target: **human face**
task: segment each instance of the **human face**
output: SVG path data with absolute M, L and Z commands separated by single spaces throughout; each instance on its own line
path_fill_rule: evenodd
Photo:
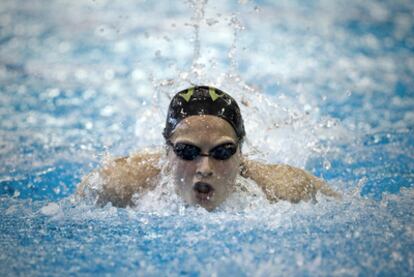
M 177 193 L 181 196 L 184 201 L 190 204 L 199 205 L 210 211 L 220 205 L 229 195 L 232 191 L 234 186 L 236 177 L 240 169 L 240 146 L 237 147 L 236 153 L 226 160 L 219 160 L 207 155 L 213 149 L 218 146 L 229 143 L 237 144 L 238 140 L 235 132 L 231 125 L 225 120 L 215 116 L 209 115 L 203 115 L 199 116 L 191 116 L 186 118 L 179 123 L 175 129 L 170 139 L 173 146 L 179 143 L 183 143 L 196 146 L 201 149 L 201 154 L 192 160 L 185 160 L 177 156 L 170 145 L 168 155 L 169 166 L 171 167 Z

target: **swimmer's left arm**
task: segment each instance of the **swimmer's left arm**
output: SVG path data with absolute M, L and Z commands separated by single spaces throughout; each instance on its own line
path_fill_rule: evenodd
M 280 164 L 273 165 L 245 159 L 242 163 L 242 176 L 254 180 L 262 189 L 265 193 L 269 201 L 274 202 L 281 200 L 285 200 L 296 203 L 302 200 L 306 201 L 314 198 L 315 194 L 319 191 L 328 196 L 340 199 L 341 195 L 332 189 L 322 180 L 301 169 L 293 167 L 288 165 Z

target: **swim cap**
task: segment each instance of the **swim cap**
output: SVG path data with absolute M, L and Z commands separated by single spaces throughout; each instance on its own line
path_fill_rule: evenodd
M 229 122 L 235 131 L 238 138 L 241 140 L 245 137 L 245 131 L 243 122 L 239 107 L 234 99 L 226 93 L 214 87 L 202 86 L 196 86 L 178 92 L 173 98 L 170 103 L 167 116 L 166 127 L 164 128 L 163 135 L 166 140 L 168 140 L 172 134 L 173 131 L 180 121 L 187 117 L 195 115 L 212 115 L 217 116 Z

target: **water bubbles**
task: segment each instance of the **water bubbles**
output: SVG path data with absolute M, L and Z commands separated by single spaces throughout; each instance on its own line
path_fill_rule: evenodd
M 245 29 L 244 25 L 242 23 L 239 19 L 237 15 L 235 14 L 233 14 L 230 19 L 230 21 L 229 25 L 233 27 L 234 29 L 238 31 L 243 30 Z
M 400 262 L 404 259 L 403 258 L 399 252 L 395 251 L 393 251 L 391 255 L 393 260 L 399 262 Z
M 83 80 L 87 78 L 88 76 L 88 72 L 84 69 L 80 68 L 75 71 L 75 76 L 77 79 L 82 81 Z
M 58 185 L 58 187 L 53 188 L 53 192 L 58 195 L 61 193 L 61 189 Z
M 12 197 L 14 198 L 18 198 L 20 195 L 20 191 L 19 190 L 15 190 Z
M 309 114 L 312 110 L 312 106 L 308 104 L 307 103 L 304 107 L 304 110 L 306 114 Z
M 55 215 L 60 212 L 60 207 L 57 203 L 51 202 L 52 203 L 48 203 L 45 207 L 44 205 L 40 210 L 41 213 L 47 216 L 50 216 Z
M 106 31 L 107 31 L 108 27 L 105 25 L 100 25 L 102 26 L 98 26 L 95 30 L 95 34 L 99 36 L 104 36 Z
M 325 160 L 323 163 L 323 166 L 325 170 L 330 170 L 332 166 L 329 160 Z
M 364 176 L 360 179 L 359 179 L 352 194 L 354 196 L 359 196 L 364 185 L 367 183 L 368 179 L 366 176 Z M 366 174 L 365 170 L 359 174 L 357 173 L 359 175 L 364 175 Z
M 7 13 L 1 13 L 0 18 L 0 25 L 6 27 L 12 22 L 12 20 L 11 15 Z
M 189 73 L 187 72 L 182 72 L 179 74 L 179 78 L 182 80 L 187 80 L 189 75 Z
M 147 76 L 146 72 L 141 69 L 137 69 L 139 68 L 135 69 L 134 69 L 131 74 L 131 78 L 135 81 L 139 81 L 144 80 L 148 77 Z
M 47 97 L 50 98 L 55 98 L 59 96 L 60 94 L 60 89 L 58 88 L 52 88 L 48 90 L 47 93 Z
M 125 40 L 121 40 L 121 41 L 116 42 L 114 46 L 114 51 L 117 53 L 126 53 L 128 52 L 130 48 L 130 44 L 129 41 Z
M 107 81 L 111 81 L 114 77 L 115 76 L 115 72 L 111 69 L 108 69 L 104 71 L 104 76 Z
M 218 23 L 219 21 L 217 19 L 213 18 L 207 18 L 206 21 L 207 25 L 212 26 Z
M 68 42 L 64 42 L 66 41 L 59 43 L 58 50 L 60 53 L 64 54 L 70 51 L 71 49 L 71 44 Z
M 13 206 L 8 207 L 5 212 L 5 215 L 10 215 L 15 213 L 17 209 L 16 206 L 12 205 Z
M 100 115 L 104 117 L 109 117 L 113 115 L 115 111 L 113 106 L 108 106 L 110 105 L 106 106 L 101 110 Z
M 93 122 L 89 121 L 88 121 L 86 122 L 85 123 L 85 129 L 89 130 L 93 129 Z

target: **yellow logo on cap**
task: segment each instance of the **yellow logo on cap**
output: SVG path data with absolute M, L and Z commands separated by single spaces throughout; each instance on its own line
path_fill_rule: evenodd
M 219 98 L 223 96 L 224 95 L 221 95 L 217 94 L 215 88 L 209 87 L 209 92 L 210 96 L 213 101 L 213 102 Z
M 180 93 L 180 96 L 183 97 L 186 102 L 190 102 L 189 101 L 191 98 L 194 92 L 194 88 L 189 88 L 186 93 Z
M 189 102 L 191 98 L 194 93 L 194 86 L 193 88 L 189 88 L 185 93 L 180 93 L 179 95 L 187 102 Z M 219 98 L 223 97 L 223 95 L 221 94 L 217 94 L 216 89 L 212 87 L 209 87 L 209 94 L 213 102 Z

